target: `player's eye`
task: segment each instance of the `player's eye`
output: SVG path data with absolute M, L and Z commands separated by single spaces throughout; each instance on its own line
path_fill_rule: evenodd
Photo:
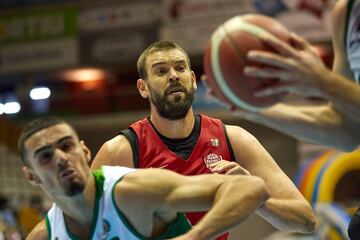
M 70 142 L 64 142 L 61 146 L 62 151 L 66 152 L 70 152 L 73 148 L 74 144 L 73 143 L 69 141 Z
M 46 151 L 44 151 L 38 155 L 38 161 L 40 165 L 42 165 L 46 164 L 50 162 L 53 156 L 53 155 L 52 151 L 48 150 Z
M 181 65 L 177 66 L 176 70 L 177 68 L 177 72 L 178 71 L 182 72 L 185 71 L 185 66 L 184 65 Z
M 158 76 L 163 75 L 166 73 L 166 69 L 164 67 L 160 67 L 155 70 L 156 75 L 160 75 Z

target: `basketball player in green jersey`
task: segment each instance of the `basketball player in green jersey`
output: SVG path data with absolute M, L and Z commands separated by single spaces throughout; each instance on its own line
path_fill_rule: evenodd
M 54 239 L 64 240 L 77 239 L 105 239 L 120 240 L 153 239 L 200 240 L 211 239 L 243 221 L 248 216 L 256 210 L 262 207 L 269 196 L 264 183 L 259 177 L 236 175 L 219 175 L 183 176 L 168 170 L 158 169 L 137 170 L 123 167 L 116 167 L 104 166 L 99 170 L 91 172 L 88 165 L 90 161 L 90 151 L 71 126 L 58 118 L 50 117 L 44 117 L 33 121 L 25 127 L 19 139 L 19 147 L 24 166 L 23 171 L 29 182 L 42 188 L 49 196 L 55 202 L 47 214 L 46 220 L 37 225 L 27 238 L 29 240 Z M 191 228 L 190 224 L 181 212 L 186 211 L 201 211 L 210 209 L 203 219 L 197 224 Z

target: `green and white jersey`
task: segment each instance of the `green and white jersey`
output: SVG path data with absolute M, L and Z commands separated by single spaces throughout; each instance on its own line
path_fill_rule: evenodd
M 93 216 L 94 216 L 89 240 L 143 240 L 148 239 L 137 232 L 129 223 L 125 217 L 116 206 L 113 195 L 115 186 L 122 178 L 126 174 L 135 171 L 135 169 L 116 166 L 103 166 L 101 169 L 93 172 L 96 181 L 96 197 Z M 65 222 L 62 210 L 54 203 L 52 207 L 48 212 L 46 218 L 46 223 L 50 240 L 79 240 L 79 238 L 70 232 Z M 163 235 L 156 238 L 151 238 L 158 240 L 172 238 L 188 231 L 191 227 L 188 221 L 184 215 L 179 213 L 177 219 L 169 225 L 166 231 Z
M 348 3 L 346 16 L 345 39 L 345 45 L 350 66 L 355 78 L 356 82 L 360 84 L 360 1 L 354 0 L 349 0 Z

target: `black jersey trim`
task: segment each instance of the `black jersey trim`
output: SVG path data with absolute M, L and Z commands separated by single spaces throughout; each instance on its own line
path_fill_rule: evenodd
M 128 140 L 130 144 L 132 151 L 133 163 L 135 168 L 139 168 L 140 166 L 140 157 L 139 143 L 138 138 L 135 132 L 132 128 L 128 128 L 128 129 L 123 130 L 118 134 L 121 134 L 125 136 Z
M 148 120 L 162 142 L 167 148 L 170 151 L 185 161 L 190 157 L 197 144 L 197 142 L 201 133 L 201 115 L 196 114 L 194 117 L 195 119 L 194 126 L 190 135 L 185 138 L 179 139 L 174 139 L 168 138 L 161 134 L 155 127 L 151 121 L 149 117 Z
M 233 150 L 232 146 L 229 139 L 225 124 L 222 124 L 224 130 L 225 136 L 227 142 L 229 153 L 230 153 L 231 161 L 236 162 L 236 160 Z

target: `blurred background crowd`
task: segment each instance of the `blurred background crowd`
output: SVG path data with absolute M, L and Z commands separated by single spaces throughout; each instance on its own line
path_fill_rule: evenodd
M 45 215 L 47 207 L 44 205 L 43 196 L 34 194 L 29 196 L 23 196 L 22 198 L 11 195 L 10 196 L 4 195 L 0 195 L 0 239 L 18 240 L 22 239 L 31 231 L 33 227 L 43 219 Z

